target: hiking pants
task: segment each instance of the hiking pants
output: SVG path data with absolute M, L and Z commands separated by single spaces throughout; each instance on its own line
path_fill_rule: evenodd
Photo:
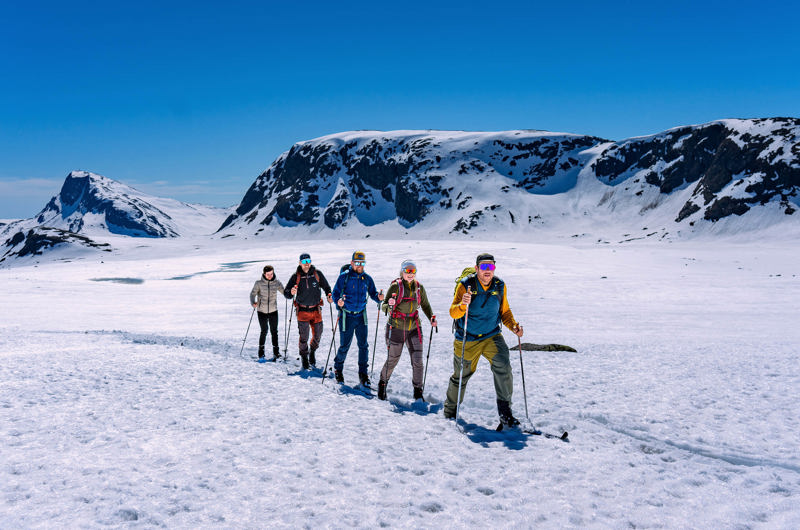
M 323 330 L 323 320 L 319 311 L 309 313 L 301 311 L 297 313 L 297 320 L 299 336 L 299 352 L 301 356 L 309 355 L 309 331 L 311 334 L 311 339 L 310 348 L 311 352 L 315 352 L 319 346 Z
M 259 311 L 257 314 L 261 332 L 259 338 L 259 357 L 263 354 L 264 347 L 268 329 L 271 333 L 271 338 L 274 355 L 278 355 L 280 350 L 278 344 L 278 312 L 264 313 Z
M 366 310 L 358 313 L 353 313 L 342 311 L 340 323 L 340 346 L 337 351 L 337 354 L 334 360 L 334 369 L 338 371 L 342 371 L 346 357 L 354 335 L 356 335 L 358 347 L 358 368 L 360 376 L 369 374 L 369 359 L 368 330 L 366 320 Z
M 461 394 L 458 398 L 459 375 L 461 371 L 461 357 L 462 341 L 454 340 L 454 372 L 450 377 L 444 409 L 445 415 L 454 415 L 456 410 L 456 398 L 463 402 L 466 385 L 476 369 L 481 356 L 485 357 L 490 363 L 490 367 L 493 374 L 496 398 L 511 403 L 513 388 L 513 381 L 509 350 L 501 332 L 491 337 L 476 341 L 467 341 L 464 353 L 463 375 L 461 381 Z
M 392 328 L 387 324 L 386 329 L 386 341 L 388 353 L 386 361 L 381 371 L 380 376 L 381 381 L 388 382 L 401 356 L 404 345 L 407 345 L 412 367 L 412 385 L 416 388 L 421 388 L 423 381 L 423 347 L 420 337 L 420 330 L 417 328 L 407 331 L 402 329 Z

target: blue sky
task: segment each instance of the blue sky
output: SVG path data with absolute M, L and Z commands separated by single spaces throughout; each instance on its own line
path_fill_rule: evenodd
M 56 193 L 70 169 L 90 170 L 152 194 L 222 206 L 237 205 L 254 179 L 296 141 L 353 129 L 440 129 L 479 130 L 539 129 L 595 135 L 617 140 L 716 119 L 785 116 L 800 117 L 800 40 L 796 37 L 800 8 L 789 2 L 435 2 L 148 2 L 32 2 L 4 2 L 0 21 L 0 218 L 31 217 Z

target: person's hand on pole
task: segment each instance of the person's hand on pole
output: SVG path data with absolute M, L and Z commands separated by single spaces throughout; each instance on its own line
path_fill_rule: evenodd
M 461 304 L 468 307 L 471 302 L 471 298 L 472 294 L 471 289 L 466 291 L 464 295 L 462 295 Z

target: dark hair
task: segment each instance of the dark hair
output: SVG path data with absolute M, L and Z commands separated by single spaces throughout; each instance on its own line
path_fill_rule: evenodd
M 265 265 L 263 269 L 263 274 L 265 274 L 267 272 L 274 271 L 273 267 L 270 265 Z

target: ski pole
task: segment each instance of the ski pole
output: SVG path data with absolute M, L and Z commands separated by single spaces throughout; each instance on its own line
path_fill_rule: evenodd
M 292 303 L 293 311 L 289 313 L 289 321 L 286 332 L 286 337 L 284 351 L 284 363 L 288 362 L 287 361 L 288 343 L 289 334 L 293 317 L 296 310 L 295 304 L 296 294 L 292 297 Z
M 458 427 L 458 422 L 461 400 L 461 392 L 463 373 L 465 350 L 467 335 L 468 313 L 469 305 L 466 306 L 464 318 L 464 335 L 462 339 L 462 345 L 460 361 L 460 366 L 456 413 L 455 420 Z M 467 292 L 471 294 L 471 286 Z
M 422 390 L 424 394 L 424 390 L 426 382 L 428 364 L 432 342 L 433 332 L 435 328 L 438 335 L 438 325 L 431 325 L 431 330 L 429 338 L 429 345 L 426 358 Z
M 330 346 L 328 355 L 326 361 L 325 367 L 323 371 L 322 384 L 324 385 L 325 380 L 327 377 L 327 370 L 331 354 L 334 347 L 335 341 L 332 341 Z M 334 338 L 335 337 L 335 333 L 338 326 L 339 321 L 342 317 L 342 313 L 340 311 L 338 317 L 335 323 L 333 329 Z
M 333 347 L 335 350 L 335 328 L 336 330 L 334 323 L 332 303 L 329 303 L 330 315 L 331 319 L 332 333 L 332 341 Z
M 392 319 L 394 316 L 394 310 L 389 316 L 388 314 L 387 331 L 386 337 L 387 351 L 387 364 L 389 357 L 390 353 L 391 341 L 393 326 L 391 325 Z M 397 293 L 394 293 L 391 298 L 392 300 L 396 300 Z M 394 305 L 389 305 L 390 309 L 393 309 Z M 383 382 L 388 383 L 388 374 L 387 376 L 387 380 Z M 388 371 L 388 363 L 387 365 L 387 373 Z M 402 344 L 401 346 L 401 353 L 402 351 Z M 380 373 L 382 374 L 383 369 Z
M 288 299 L 284 297 L 285 305 L 284 316 L 285 344 L 289 345 L 288 344 L 288 335 L 289 331 L 288 320 Z M 286 351 L 287 346 L 285 346 L 284 351 L 285 355 Z
M 528 412 L 527 394 L 526 389 L 525 383 L 524 368 L 522 354 L 521 341 L 521 337 L 518 336 L 519 356 L 520 360 L 521 372 L 522 383 L 526 417 L 529 424 L 531 423 Z
M 370 370 L 370 377 L 373 377 L 374 371 L 374 365 L 375 351 L 377 343 L 377 338 L 380 316 L 380 301 L 378 301 L 377 306 L 378 306 L 376 326 L 374 343 L 373 345 L 372 360 Z M 383 294 L 383 290 L 380 290 L 379 296 Z
M 240 351 L 240 357 L 241 357 L 246 340 L 252 321 L 254 315 L 256 310 L 256 307 L 254 307 L 249 321 L 245 336 L 244 335 L 243 343 L 242 347 Z

